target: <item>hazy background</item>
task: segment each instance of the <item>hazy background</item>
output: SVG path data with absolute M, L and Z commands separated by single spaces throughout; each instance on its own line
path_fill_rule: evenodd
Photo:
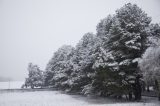
M 105 17 L 109 14 L 114 14 L 115 10 L 121 7 L 126 3 L 130 2 L 132 3 L 136 3 L 144 10 L 148 13 L 149 16 L 152 16 L 153 22 L 160 22 L 160 0 L 0 0 L 0 77 L 7 77 L 11 78 L 15 80 L 23 80 L 27 75 L 27 67 L 29 62 L 33 62 L 35 64 L 39 65 L 41 69 L 45 69 L 45 67 L 49 60 L 52 56 L 55 51 L 64 44 L 75 45 L 81 38 L 86 32 L 92 32 L 96 33 L 96 26 L 100 20 Z

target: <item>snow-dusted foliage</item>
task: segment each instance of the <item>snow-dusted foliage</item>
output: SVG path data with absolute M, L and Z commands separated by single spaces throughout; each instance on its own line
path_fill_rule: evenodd
M 30 88 L 38 87 L 42 87 L 44 84 L 44 78 L 43 71 L 39 69 L 40 68 L 36 65 L 31 64 L 33 63 L 29 63 L 28 68 L 28 73 L 29 71 L 28 75 L 28 79 L 27 77 L 25 81 L 24 87 L 32 87 Z
M 110 30 L 113 19 L 111 15 L 108 15 L 106 18 L 102 19 L 98 25 L 97 26 L 97 36 L 101 38 L 103 40 L 107 40 L 108 38 L 107 39 L 109 31 Z
M 141 60 L 139 62 L 139 66 L 143 74 L 144 80 L 148 86 L 150 85 L 154 85 L 156 90 L 158 90 L 159 94 L 159 101 L 160 99 L 160 42 L 159 45 L 153 47 L 149 47 L 143 55 Z
M 155 81 L 153 80 L 159 79 L 160 81 L 160 44 L 159 46 L 151 47 L 149 47 L 143 55 L 141 61 L 139 61 L 139 65 L 141 69 L 146 82 L 150 81 L 148 80 L 153 81 Z M 151 82 L 153 83 L 155 82 Z
M 154 46 L 159 45 L 160 39 L 160 24 L 152 24 L 150 25 L 151 37 L 150 35 L 149 40 L 152 46 Z
M 61 48 L 59 48 L 57 52 L 55 52 L 52 58 L 47 65 L 46 70 L 46 74 L 45 81 L 47 84 L 45 85 L 53 85 L 58 87 L 59 86 L 65 86 L 65 81 L 67 81 L 68 77 L 71 75 L 72 69 L 71 57 L 73 57 L 74 49 L 73 47 L 68 45 L 66 45 L 62 46 Z
M 82 90 L 84 86 L 91 83 L 92 76 L 94 73 L 94 69 L 93 71 L 92 66 L 95 60 L 96 55 L 95 53 L 97 46 L 97 42 L 98 40 L 94 34 L 90 33 L 86 33 L 79 42 L 76 46 L 75 52 L 72 58 L 72 62 L 74 63 L 73 66 L 73 70 L 71 80 L 72 82 L 71 89 L 78 90 Z
M 151 47 L 148 48 L 143 55 L 140 61 L 139 60 L 139 65 L 143 74 L 145 82 L 148 84 L 153 84 L 154 82 L 154 80 L 156 80 L 159 72 L 160 66 L 159 67 L 160 63 L 159 65 L 160 58 L 159 60 L 160 50 L 160 25 L 158 24 L 152 24 L 150 25 L 151 35 L 149 39 L 151 44 Z
M 104 89 L 100 90 L 106 93 L 118 95 L 128 93 L 134 94 L 136 99 L 137 99 L 140 99 L 140 94 L 139 96 L 139 98 L 136 96 L 141 93 L 140 90 L 139 74 L 138 67 L 137 68 L 138 63 L 137 62 L 140 57 L 147 47 L 147 37 L 151 35 L 150 28 L 150 26 L 151 18 L 147 16 L 148 15 L 137 6 L 138 5 L 128 3 L 121 8 L 117 10 L 115 15 L 113 17 L 109 16 L 101 21 L 98 25 L 97 30 L 97 36 L 100 36 L 101 40 L 101 45 L 98 59 L 96 61 L 98 60 L 99 66 L 101 66 L 104 68 L 101 68 L 102 72 L 98 69 L 96 76 L 94 86 L 96 86 L 97 85 L 95 85 L 97 81 L 101 82 L 105 82 L 97 86 L 102 85 L 101 87 Z M 110 89 L 111 86 L 112 90 L 110 91 L 109 92 L 105 89 Z M 100 77 L 105 77 L 104 79 L 98 78 L 97 74 Z M 111 83 L 105 83 L 107 80 L 107 82 L 111 81 Z M 113 79 L 112 74 L 115 75 Z M 107 76 L 102 76 L 102 75 L 106 75 Z M 118 88 L 116 89 L 113 88 Z
M 114 61 L 110 61 L 114 58 L 112 54 L 112 51 L 109 51 L 107 47 L 109 46 L 106 44 L 109 40 L 109 34 L 111 27 L 111 26 L 113 22 L 114 21 L 112 16 L 110 15 L 107 16 L 107 17 L 100 21 L 100 22 L 97 26 L 97 37 L 98 39 L 96 51 L 95 55 L 96 53 L 96 58 L 94 64 L 93 63 L 93 68 L 95 69 L 101 66 L 104 67 L 110 65 L 114 65 L 115 67 L 117 63 Z
M 97 31 L 96 35 L 92 33 L 86 33 L 78 43 L 75 48 L 71 46 L 65 45 L 58 49 L 54 54 L 52 58 L 47 65 L 46 70 L 44 74 L 45 80 L 45 86 L 52 86 L 66 91 L 70 91 L 79 92 L 86 95 L 93 93 L 98 95 L 107 96 L 111 95 L 116 97 L 120 97 L 124 95 L 130 99 L 132 99 L 132 95 L 134 95 L 136 99 L 141 100 L 141 75 L 139 70 L 138 63 L 142 55 L 147 48 L 153 44 L 154 40 L 159 41 L 157 40 L 160 36 L 160 29 L 159 24 L 151 24 L 151 18 L 147 16 L 147 14 L 142 10 L 137 5 L 128 3 L 121 8 L 117 10 L 113 16 L 109 15 L 105 18 L 101 20 L 97 27 Z M 146 69 L 152 68 L 154 66 L 150 67 Z M 154 44 L 155 46 L 158 42 Z

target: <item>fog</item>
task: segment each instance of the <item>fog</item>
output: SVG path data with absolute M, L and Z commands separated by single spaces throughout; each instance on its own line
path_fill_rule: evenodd
M 56 50 L 64 44 L 75 46 L 76 44 L 81 38 L 85 33 L 90 32 L 96 33 L 96 26 L 100 20 L 100 19 L 104 18 L 109 14 L 114 14 L 115 10 L 123 6 L 124 4 L 129 2 L 138 4 L 138 6 L 142 8 L 148 15 L 152 17 L 153 22 L 160 22 L 160 0 L 0 0 L 0 77 L 7 77 L 11 78 L 15 80 L 23 80 L 27 75 L 27 66 L 29 62 L 39 65 L 42 70 L 44 70 L 46 65 L 53 54 Z

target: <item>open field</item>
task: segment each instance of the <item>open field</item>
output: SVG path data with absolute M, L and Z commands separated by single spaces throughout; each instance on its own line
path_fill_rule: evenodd
M 0 90 L 3 89 L 20 89 L 22 85 L 23 83 L 24 85 L 24 81 L 9 81 L 7 82 L 0 82 Z
M 0 106 L 159 106 L 160 104 L 160 102 L 156 99 L 158 98 L 150 97 L 143 97 L 143 98 L 142 102 L 129 102 L 111 99 L 107 98 L 95 97 L 86 97 L 79 95 L 71 95 L 67 94 L 51 89 L 20 89 L 20 88 L 23 83 L 22 81 L 20 82 L 1 82 L 0 85 Z
M 5 90 L 1 90 L 0 95 L 0 106 L 159 106 L 160 104 L 160 103 L 157 99 L 157 98 L 150 97 L 144 98 L 144 96 L 142 102 L 131 102 L 119 101 L 112 99 L 96 97 L 86 97 L 78 95 L 71 95 L 65 94 L 61 92 L 57 91 L 40 90 L 36 91 L 38 90 L 11 90 L 9 91 Z

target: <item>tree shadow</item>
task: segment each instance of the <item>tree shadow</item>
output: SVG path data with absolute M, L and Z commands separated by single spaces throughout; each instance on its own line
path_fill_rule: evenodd
M 68 95 L 74 99 L 87 102 L 87 103 L 92 104 L 117 104 L 121 103 L 126 104 L 124 103 L 128 104 L 127 103 L 133 104 L 131 103 L 154 103 L 152 104 L 156 103 L 154 104 L 160 104 L 160 100 L 159 102 L 158 99 L 155 97 L 145 97 L 147 96 L 142 97 L 142 100 L 140 101 L 129 101 L 123 98 L 121 99 L 116 99 L 112 97 L 106 97 L 92 96 L 87 96 L 75 94 L 70 94 L 62 93 Z

